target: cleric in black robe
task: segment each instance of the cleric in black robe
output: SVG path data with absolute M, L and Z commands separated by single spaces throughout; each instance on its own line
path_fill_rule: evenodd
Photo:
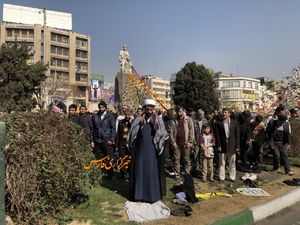
M 162 199 L 162 198 L 166 193 L 166 183 L 164 173 L 164 146 L 165 142 L 168 138 L 168 134 L 166 130 L 162 119 L 156 115 L 154 108 L 156 104 L 155 100 L 150 99 L 146 99 L 144 105 L 144 113 L 133 121 L 129 134 L 128 141 L 131 154 L 130 178 L 129 182 L 130 188 L 130 200 L 137 201 L 148 202 L 152 203 Z

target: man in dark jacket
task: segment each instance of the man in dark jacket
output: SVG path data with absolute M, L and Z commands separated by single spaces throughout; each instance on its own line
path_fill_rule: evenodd
M 80 116 L 78 115 L 77 114 L 77 106 L 75 104 L 71 104 L 68 108 L 68 119 L 73 122 L 77 124 L 79 126 L 84 127 L 84 122 Z
M 225 170 L 226 160 L 230 161 L 229 162 L 229 173 L 231 181 L 235 181 L 236 177 L 236 153 L 240 148 L 240 135 L 239 126 L 238 122 L 230 118 L 230 113 L 228 109 L 224 108 L 222 111 L 223 120 L 216 122 L 215 136 L 216 140 L 216 146 L 218 150 L 219 154 L 219 177 L 220 181 L 225 180 Z
M 101 101 L 98 105 L 99 111 L 93 116 L 92 121 L 92 139 L 91 146 L 96 159 L 99 159 L 103 157 L 109 156 L 110 159 L 114 158 L 113 157 L 113 145 L 115 141 L 116 135 L 116 129 L 115 125 L 116 123 L 114 115 L 108 111 L 107 110 L 107 104 L 103 101 Z M 113 174 L 111 169 L 110 169 L 105 176 L 107 176 L 107 178 L 111 178 Z
M 127 108 L 123 113 L 124 113 L 125 118 L 121 120 L 118 122 L 118 126 L 116 140 L 116 152 L 118 152 L 120 158 L 123 158 L 129 155 L 130 155 L 129 149 L 128 149 L 127 145 L 127 141 L 130 128 L 133 120 L 132 117 L 132 110 L 131 110 Z M 128 172 L 126 168 L 122 168 L 121 171 L 121 175 L 124 180 L 127 180 L 128 178 Z
M 90 141 L 91 139 L 92 120 L 92 117 L 88 111 L 87 113 L 87 107 L 85 105 L 81 105 L 80 107 L 80 111 L 79 115 L 82 119 L 84 124 L 84 131 L 86 140 Z
M 290 147 L 290 137 L 289 124 L 287 121 L 287 116 L 283 114 L 278 114 L 276 121 L 275 119 L 274 119 L 269 122 L 267 129 L 267 139 L 266 141 L 272 150 L 273 149 L 274 154 L 273 159 L 273 170 L 276 171 L 279 169 L 280 161 L 280 157 L 281 155 L 284 163 L 285 173 L 288 175 L 294 175 L 294 171 L 293 173 L 290 168 L 290 164 L 287 153 L 285 149 L 289 149 Z

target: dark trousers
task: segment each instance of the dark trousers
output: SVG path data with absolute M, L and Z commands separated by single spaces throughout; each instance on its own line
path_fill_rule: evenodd
M 241 144 L 240 153 L 240 159 L 243 166 L 246 166 L 247 160 L 247 155 L 249 147 L 249 144 L 243 143 Z
M 126 144 L 126 140 L 122 140 L 120 144 L 119 145 L 118 149 L 119 153 L 119 158 L 124 158 L 126 156 L 130 155 L 130 153 Z M 123 167 L 120 172 L 121 172 L 121 175 L 124 179 L 125 175 L 129 174 L 128 173 L 128 169 L 127 169 Z
M 285 171 L 286 173 L 290 172 L 290 164 L 287 153 L 286 152 L 284 148 L 282 143 L 274 142 L 274 147 L 273 152 L 274 150 L 273 165 L 273 169 L 276 170 L 279 168 L 280 162 L 280 158 L 281 156 L 284 164 Z
M 107 145 L 107 143 L 95 143 L 95 148 L 93 150 L 94 155 L 95 159 L 99 159 L 103 158 L 107 156 L 109 156 L 110 159 L 113 159 L 113 145 Z M 108 177 L 112 177 L 113 175 L 113 169 L 108 170 L 102 169 L 103 173 L 108 175 Z

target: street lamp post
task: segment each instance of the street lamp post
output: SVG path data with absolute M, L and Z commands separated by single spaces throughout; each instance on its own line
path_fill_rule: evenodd
M 46 8 L 42 8 L 44 9 L 41 11 L 39 11 L 39 13 L 43 13 L 43 61 L 42 61 L 45 66 L 47 62 L 46 61 L 46 27 L 47 23 L 46 12 Z M 46 92 L 46 85 L 45 81 L 43 81 L 40 86 L 42 87 L 40 88 L 41 94 L 41 98 L 40 96 L 41 102 L 41 108 L 45 108 L 45 104 L 46 98 L 45 100 Z M 47 80 L 47 77 L 46 78 Z

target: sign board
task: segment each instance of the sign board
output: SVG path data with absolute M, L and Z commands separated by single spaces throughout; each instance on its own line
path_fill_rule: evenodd
M 249 196 L 270 196 L 267 192 L 260 188 L 252 188 L 248 187 L 246 188 L 237 188 L 236 191 L 241 194 Z
M 6 22 L 18 23 L 36 25 L 34 24 L 44 25 L 44 9 L 34 8 L 15 5 L 9 4 L 3 4 L 3 21 Z M 55 11 L 45 10 L 46 14 L 45 18 L 46 20 L 46 26 L 47 26 L 60 29 L 68 30 L 72 30 L 72 15 L 71 13 L 59 12 Z
M 102 95 L 104 83 L 104 76 L 100 74 L 91 74 L 90 77 L 90 100 L 93 101 L 101 100 L 102 99 Z
M 102 81 L 103 82 L 104 80 L 104 76 L 100 74 L 91 74 L 90 76 L 90 80 L 95 80 Z

